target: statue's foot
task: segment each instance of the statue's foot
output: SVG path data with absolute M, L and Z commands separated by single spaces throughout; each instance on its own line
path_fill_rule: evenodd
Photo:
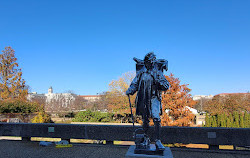
M 161 150 L 161 151 L 165 150 L 165 148 L 161 142 L 160 140 L 156 140 L 155 142 L 156 150 Z
M 144 137 L 144 143 L 146 147 L 146 148 L 150 148 L 150 141 L 149 137 L 145 136 L 147 137 Z

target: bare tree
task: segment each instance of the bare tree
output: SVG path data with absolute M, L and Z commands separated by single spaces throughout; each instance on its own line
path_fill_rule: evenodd
M 93 111 L 99 110 L 102 111 L 107 111 L 108 107 L 108 105 L 107 92 L 103 92 L 100 94 L 99 95 L 98 99 L 97 99 L 93 101 L 88 101 L 84 103 L 85 105 L 84 107 L 87 109 L 89 109 Z
M 85 109 L 85 106 L 84 106 L 87 102 L 87 100 L 82 97 L 81 97 L 77 95 L 76 94 L 75 99 L 72 105 L 71 110 L 74 111 L 79 111 Z
M 212 99 L 202 98 L 201 99 L 200 98 L 194 106 L 194 108 L 198 110 L 200 112 L 204 111 L 207 107 L 208 105 L 209 107 L 208 102 Z

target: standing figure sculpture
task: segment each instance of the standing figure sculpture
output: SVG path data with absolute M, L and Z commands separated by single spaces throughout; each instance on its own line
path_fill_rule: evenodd
M 136 61 L 136 76 L 133 80 L 130 86 L 126 92 L 127 96 L 132 95 L 137 91 L 136 102 L 136 114 L 142 116 L 143 122 L 143 129 L 146 137 L 148 135 L 149 123 L 149 119 L 152 118 L 154 123 L 154 127 L 155 145 L 157 151 L 162 151 L 166 148 L 162 144 L 160 138 L 161 119 L 160 116 L 162 114 L 162 110 L 161 99 L 162 91 L 166 91 L 169 87 L 169 83 L 166 79 L 163 74 L 164 68 L 167 72 L 167 61 L 163 59 L 157 59 L 154 53 L 151 52 L 145 55 L 144 61 L 136 58 L 133 59 Z M 145 141 L 144 139 L 144 143 L 150 143 L 150 141 Z

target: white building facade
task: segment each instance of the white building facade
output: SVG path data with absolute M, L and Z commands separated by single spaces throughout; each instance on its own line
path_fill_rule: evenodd
M 72 105 L 73 105 L 75 100 L 76 100 L 77 95 L 70 93 L 53 93 L 53 89 L 51 86 L 48 90 L 48 93 L 44 94 L 38 94 L 35 92 L 28 94 L 27 99 L 31 101 L 34 100 L 38 100 L 45 103 L 45 111 L 65 111 L 72 110 Z
M 193 98 L 193 100 L 197 100 L 206 99 L 211 99 L 215 96 L 211 95 L 194 95 Z

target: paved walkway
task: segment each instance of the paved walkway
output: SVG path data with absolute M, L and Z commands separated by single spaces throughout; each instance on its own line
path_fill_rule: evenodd
M 15 141 L 0 140 L 0 158 L 57 158 L 123 158 L 126 153 L 128 149 L 128 146 L 103 145 L 76 144 L 71 148 L 55 148 L 54 146 L 46 147 L 40 147 L 39 142 L 35 142 Z M 250 158 L 250 152 L 245 152 L 242 154 L 238 153 L 212 152 L 206 152 L 199 150 L 184 150 L 174 148 L 176 149 L 172 149 L 173 156 L 176 158 L 203 158 L 201 157 L 208 158 Z

